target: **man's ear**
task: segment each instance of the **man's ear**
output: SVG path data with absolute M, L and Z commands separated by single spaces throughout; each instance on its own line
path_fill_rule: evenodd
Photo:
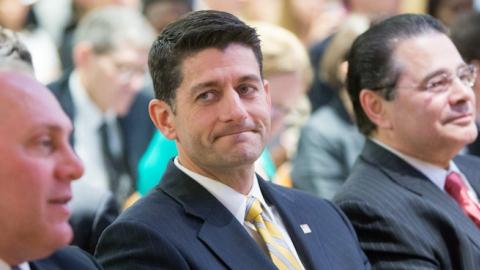
M 265 80 L 264 78 L 263 82 L 264 90 L 266 94 L 267 102 L 269 105 L 270 106 L 271 106 L 271 102 L 270 87 L 268 80 Z
M 154 124 L 162 133 L 165 137 L 171 140 L 175 140 L 177 138 L 176 134 L 174 118 L 174 114 L 170 106 L 165 102 L 161 100 L 157 99 L 152 99 L 149 104 L 149 114 L 151 119 Z
M 390 107 L 387 101 L 376 92 L 368 89 L 362 89 L 359 95 L 360 103 L 365 113 L 370 120 L 370 121 L 374 123 L 378 128 L 387 129 L 391 128 L 391 122 L 389 116 Z
M 79 42 L 78 44 L 74 46 L 72 54 L 74 65 L 80 67 L 86 66 L 90 58 L 92 57 L 93 53 L 93 49 L 90 43 L 86 42 Z

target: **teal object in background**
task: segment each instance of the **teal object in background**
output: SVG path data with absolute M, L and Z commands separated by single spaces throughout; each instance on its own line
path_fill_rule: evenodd
M 139 162 L 138 170 L 139 172 L 137 186 L 137 190 L 141 196 L 145 195 L 159 183 L 163 175 L 170 160 L 178 154 L 176 147 L 175 141 L 167 139 L 162 133 L 157 131 L 145 152 Z M 276 169 L 268 151 L 265 148 L 260 157 L 260 163 L 263 170 L 269 180 L 275 175 Z
M 158 184 L 165 171 L 170 159 L 176 156 L 178 152 L 176 146 L 175 141 L 167 139 L 162 133 L 157 131 L 145 152 L 139 162 L 138 171 L 139 172 L 137 186 L 137 191 L 143 196 Z

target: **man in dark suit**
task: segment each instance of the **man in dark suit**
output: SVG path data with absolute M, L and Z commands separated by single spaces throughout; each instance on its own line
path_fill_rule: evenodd
M 368 140 L 347 181 L 334 200 L 345 212 L 355 227 L 363 249 L 376 269 L 480 269 L 480 213 L 478 203 L 480 188 L 479 160 L 473 157 L 457 156 L 461 149 L 476 138 L 477 132 L 475 125 L 475 98 L 471 87 L 475 80 L 475 69 L 466 64 L 449 38 L 443 25 L 431 16 L 406 14 L 388 19 L 372 27 L 355 41 L 349 56 L 349 68 L 347 78 L 348 91 L 353 102 L 358 126 L 361 132 L 368 136 Z
M 196 11 L 167 26 L 150 49 L 149 64 L 157 99 L 150 102 L 149 110 L 152 120 L 166 137 L 175 140 L 179 154 L 169 165 L 160 184 L 148 195 L 126 210 L 101 236 L 95 255 L 106 269 L 278 269 L 371 269 L 359 246 L 352 228 L 341 212 L 330 203 L 298 191 L 284 188 L 262 180 L 254 171 L 254 163 L 261 153 L 267 140 L 270 124 L 269 84 L 262 77 L 262 56 L 256 31 L 231 14 L 217 11 Z
M 34 270 L 59 269 L 102 269 L 92 257 L 75 247 L 62 248 L 72 239 L 72 230 L 68 222 L 70 212 L 67 205 L 71 198 L 71 182 L 82 175 L 84 168 L 67 141 L 72 128 L 71 123 L 51 93 L 46 88 L 33 78 L 27 63 L 16 60 L 4 61 L 3 52 L 17 54 L 18 50 L 2 43 L 0 48 L 5 49 L 0 52 L 0 114 L 5 116 L 0 127 L 0 162 L 0 230 L 2 234 L 0 245 L 0 269 L 30 269 Z
M 74 148 L 85 165 L 85 174 L 80 182 L 74 185 L 74 189 L 82 188 L 88 190 L 93 188 L 105 191 L 110 190 L 115 196 L 119 204 L 123 204 L 135 189 L 138 162 L 149 142 L 155 129 L 148 116 L 147 107 L 150 97 L 145 91 L 141 91 L 144 85 L 148 49 L 153 39 L 153 29 L 138 11 L 118 6 L 110 6 L 93 11 L 81 19 L 75 33 L 73 55 L 75 68 L 67 73 L 58 81 L 49 86 L 67 114 L 72 120 L 75 127 L 72 140 Z

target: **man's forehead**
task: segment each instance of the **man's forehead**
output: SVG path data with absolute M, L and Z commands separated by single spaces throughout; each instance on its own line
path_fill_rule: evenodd
M 393 52 L 393 63 L 406 71 L 411 71 L 421 75 L 422 71 L 429 72 L 439 68 L 454 69 L 459 65 L 463 63 L 463 61 L 457 50 L 449 38 L 445 34 L 437 33 L 426 33 L 399 41 Z

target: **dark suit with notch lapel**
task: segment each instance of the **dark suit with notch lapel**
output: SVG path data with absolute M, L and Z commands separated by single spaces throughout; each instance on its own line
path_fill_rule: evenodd
M 423 269 L 472 270 L 480 269 L 480 231 L 450 196 L 436 186 L 427 177 L 398 157 L 372 141 L 368 140 L 348 179 L 334 200 L 350 219 L 356 230 L 363 248 L 375 269 L 406 269 L 410 270 Z M 467 178 L 477 194 L 480 194 L 480 160 L 473 157 L 459 156 L 453 161 Z
M 51 255 L 45 258 L 30 262 L 29 263 L 31 270 L 84 270 L 103 269 L 95 260 L 92 256 L 83 251 L 76 247 L 65 247 L 55 252 Z
M 104 268 L 113 270 L 132 269 L 206 269 L 210 270 L 221 269 L 253 269 L 272 270 L 276 269 L 269 258 L 232 214 L 212 195 L 199 184 L 181 171 L 171 161 L 161 182 L 152 192 L 127 210 L 110 226 L 102 234 L 95 255 Z M 299 191 L 284 188 L 259 179 L 260 188 L 267 202 L 275 206 L 282 218 L 287 230 L 306 269 L 371 269 L 359 246 L 352 228 L 342 213 L 330 203 Z M 305 234 L 299 225 L 307 223 L 312 232 Z

